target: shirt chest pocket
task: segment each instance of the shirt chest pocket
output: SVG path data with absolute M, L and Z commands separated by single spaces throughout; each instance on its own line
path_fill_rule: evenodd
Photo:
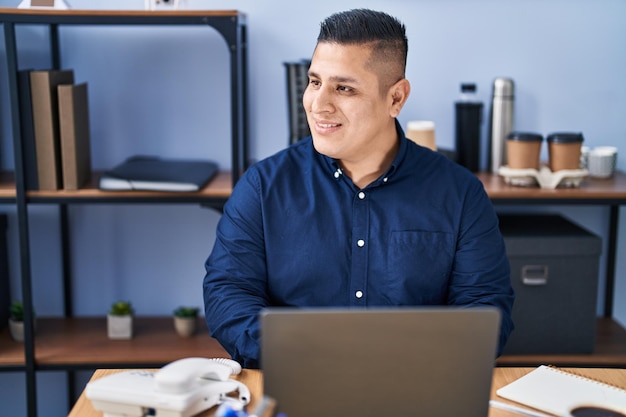
M 454 235 L 449 232 L 421 231 L 396 231 L 391 233 L 388 249 L 388 263 L 387 267 L 389 280 L 399 283 L 406 288 L 419 288 L 423 290 L 428 289 L 439 291 L 446 287 L 454 259 L 455 247 Z

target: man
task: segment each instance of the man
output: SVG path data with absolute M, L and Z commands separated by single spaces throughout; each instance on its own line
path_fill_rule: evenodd
M 396 119 L 409 96 L 410 85 L 405 76 L 407 45 L 404 25 L 384 13 L 360 9 L 336 14 L 323 21 L 309 71 L 309 83 L 302 99 L 312 135 L 248 169 L 237 184 L 218 224 L 215 246 L 205 265 L 204 295 L 207 326 L 233 358 L 249 368 L 259 367 L 259 311 L 267 306 L 341 306 L 352 307 L 440 305 L 471 306 L 497 306 L 502 313 L 500 352 L 512 329 L 511 310 L 514 296 L 510 284 L 509 267 L 495 212 L 481 184 L 473 174 L 437 153 L 407 140 Z

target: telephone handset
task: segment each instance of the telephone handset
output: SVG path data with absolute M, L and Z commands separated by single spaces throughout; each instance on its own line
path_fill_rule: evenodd
M 239 363 L 229 359 L 187 358 L 175 361 L 161 368 L 155 375 L 155 389 L 158 391 L 177 394 L 187 392 L 193 389 L 194 385 L 198 383 L 197 379 L 204 379 L 218 381 L 228 381 L 231 375 L 238 375 L 241 371 L 241 367 Z
M 241 367 L 238 362 L 222 358 L 198 358 L 194 357 L 177 360 L 165 366 L 156 372 L 146 371 L 130 371 L 113 374 L 88 383 L 85 392 L 86 396 L 92 403 L 95 409 L 103 412 L 106 417 L 134 417 L 155 416 L 190 417 L 223 402 L 227 399 L 237 401 L 244 405 L 250 401 L 250 391 L 244 384 L 229 377 L 241 373 Z M 238 400 L 226 395 L 238 390 Z

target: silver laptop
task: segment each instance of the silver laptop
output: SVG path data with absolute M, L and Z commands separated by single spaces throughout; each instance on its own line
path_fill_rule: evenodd
M 487 417 L 501 313 L 495 308 L 473 308 L 429 307 L 420 308 L 366 309 L 266 309 L 261 314 L 261 364 L 264 376 L 264 393 L 277 401 L 277 410 L 291 417 L 380 417 L 387 416 L 410 417 Z

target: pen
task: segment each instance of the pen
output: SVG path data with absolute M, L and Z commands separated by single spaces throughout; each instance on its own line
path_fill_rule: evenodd
M 519 407 L 502 402 L 491 399 L 489 403 L 491 407 L 497 408 L 515 413 L 532 417 L 553 417 L 553 416 L 539 412 Z

